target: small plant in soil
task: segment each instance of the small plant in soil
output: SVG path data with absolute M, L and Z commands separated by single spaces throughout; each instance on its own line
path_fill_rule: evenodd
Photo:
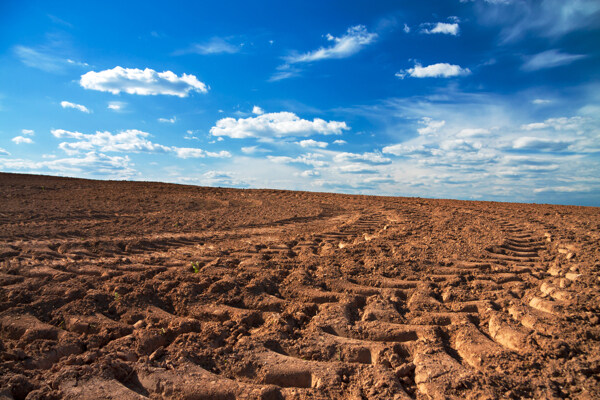
M 194 273 L 198 273 L 200 271 L 200 267 L 199 262 L 195 261 L 196 262 L 191 262 L 191 268 L 192 268 Z

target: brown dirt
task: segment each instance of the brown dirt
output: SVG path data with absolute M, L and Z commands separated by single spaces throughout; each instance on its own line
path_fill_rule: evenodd
M 0 173 L 0 399 L 89 398 L 133 399 L 152 398 L 207 399 L 389 399 L 600 398 L 600 210 L 596 208 L 359 196 L 268 190 L 239 190 L 134 182 L 108 182 Z

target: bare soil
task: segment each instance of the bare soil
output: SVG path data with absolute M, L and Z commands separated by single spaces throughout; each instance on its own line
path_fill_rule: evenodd
M 136 182 L 111 182 L 0 173 L 0 399 L 161 399 L 409 399 L 600 398 L 600 208 L 360 196 L 269 190 L 241 190 Z

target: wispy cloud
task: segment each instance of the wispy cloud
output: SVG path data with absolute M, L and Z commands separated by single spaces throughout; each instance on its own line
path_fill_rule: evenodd
M 529 34 L 543 37 L 556 38 L 574 31 L 594 26 L 598 27 L 600 19 L 600 3 L 595 0 L 572 0 L 568 1 L 560 0 L 528 1 L 504 0 L 486 0 L 487 5 L 483 3 L 477 4 L 476 11 L 481 23 L 497 25 L 502 28 L 501 39 L 504 43 L 513 42 L 524 38 Z
M 10 155 L 10 153 L 4 149 L 2 148 L 0 148 L 0 155 Z
M 176 122 L 176 117 L 171 117 L 173 118 L 158 118 L 158 121 L 162 123 L 168 123 L 172 124 Z
M 123 92 L 131 94 L 146 95 L 171 95 L 181 97 L 186 97 L 192 92 L 208 93 L 208 89 L 207 85 L 200 81 L 193 75 L 183 74 L 179 76 L 170 71 L 158 72 L 154 70 L 147 68 L 143 70 L 139 69 L 125 68 L 118 66 L 114 68 L 98 72 L 91 71 L 81 76 L 80 83 L 83 88 L 116 94 Z
M 60 105 L 61 103 L 62 108 L 70 108 L 75 109 L 82 112 L 86 113 L 90 113 L 90 110 L 86 107 L 83 105 L 78 104 L 66 101 L 61 101 Z
M 34 130 L 26 129 L 22 129 L 21 132 L 24 135 L 28 135 L 32 136 L 36 133 L 35 132 Z
M 190 48 L 175 52 L 176 55 L 193 53 L 198 54 L 204 55 L 225 54 L 233 54 L 238 52 L 241 50 L 241 46 L 232 44 L 226 39 L 219 37 L 214 37 L 209 40 L 205 42 L 193 44 Z
M 14 53 L 22 63 L 30 67 L 53 73 L 64 73 L 69 67 L 88 67 L 87 63 L 75 61 L 60 55 L 61 51 L 54 45 L 31 47 L 18 45 L 13 48 Z
M 296 114 L 289 112 L 279 112 L 277 113 L 266 113 L 254 117 L 234 119 L 236 118 L 226 118 L 220 119 L 210 131 L 213 136 L 226 136 L 237 139 L 246 138 L 258 138 L 297 137 L 308 136 L 314 134 L 321 134 L 325 135 L 336 134 L 340 134 L 345 130 L 349 129 L 345 122 L 335 121 L 328 121 L 318 118 L 313 119 L 312 121 L 299 118 Z
M 424 67 L 418 63 L 413 67 L 394 74 L 401 79 L 404 79 L 407 75 L 416 78 L 438 78 L 442 77 L 445 78 L 463 76 L 471 74 L 471 71 L 467 68 L 463 68 L 460 66 L 447 63 L 437 63 Z
M 286 62 L 290 64 L 299 63 L 305 63 L 318 61 L 326 59 L 336 59 L 345 58 L 354 55 L 367 45 L 372 43 L 377 39 L 377 34 L 368 32 L 364 25 L 357 25 L 352 27 L 348 28 L 346 34 L 340 37 L 335 37 L 330 34 L 325 36 L 328 41 L 333 42 L 333 45 L 328 47 L 322 47 L 316 50 L 301 54 L 294 54 L 284 58 Z
M 527 61 L 522 65 L 522 69 L 526 71 L 534 71 L 544 69 L 553 68 L 570 64 L 576 61 L 587 57 L 586 55 L 562 53 L 560 50 L 552 49 L 527 57 Z

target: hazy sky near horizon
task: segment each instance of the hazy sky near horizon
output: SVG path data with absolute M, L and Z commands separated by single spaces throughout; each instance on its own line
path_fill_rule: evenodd
M 212 186 L 306 190 L 365 194 L 571 204 L 600 206 L 600 1 L 582 0 L 296 1 L 159 2 L 155 1 L 6 1 L 0 2 L 0 171 L 109 179 L 150 180 Z

